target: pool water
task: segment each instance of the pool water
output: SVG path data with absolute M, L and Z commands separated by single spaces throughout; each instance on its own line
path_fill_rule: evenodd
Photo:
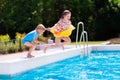
M 64 60 L 44 66 L 24 72 L 16 75 L 8 76 L 1 77 L 5 79 L 0 79 L 1 80 L 120 80 L 120 51 L 94 51 L 89 54 L 89 55 L 85 57 L 81 56 L 82 57 L 78 56 Z

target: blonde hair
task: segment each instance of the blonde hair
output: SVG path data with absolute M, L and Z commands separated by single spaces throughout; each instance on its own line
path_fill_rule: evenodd
M 46 30 L 46 29 L 43 24 L 38 24 L 36 28 L 36 30 L 41 29 Z

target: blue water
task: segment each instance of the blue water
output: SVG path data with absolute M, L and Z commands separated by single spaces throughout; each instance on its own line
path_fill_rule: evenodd
M 1 79 L 0 80 L 120 80 L 120 51 L 92 51 L 87 57 L 79 56 L 78 56 L 68 59 L 54 63 L 34 69 L 31 70 L 26 72 L 10 76 L 0 76 Z

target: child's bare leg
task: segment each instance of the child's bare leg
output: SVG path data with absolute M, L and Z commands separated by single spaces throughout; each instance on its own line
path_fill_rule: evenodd
M 55 39 L 56 40 L 56 44 L 57 46 L 61 46 L 63 51 L 64 49 L 64 44 L 61 42 L 62 38 L 63 37 L 60 37 Z
M 63 37 L 62 39 L 64 40 L 63 45 L 65 45 L 71 43 L 71 39 L 68 37 Z
M 63 51 L 64 49 L 64 45 L 71 43 L 71 39 L 68 37 L 63 37 L 61 38 L 65 41 L 61 44 Z
M 35 46 L 31 46 L 29 49 L 27 56 L 28 57 L 35 57 L 31 54 L 32 52 L 35 48 Z
M 33 57 L 35 56 L 31 55 L 32 51 L 35 49 L 35 45 L 29 42 L 27 42 L 26 41 L 25 46 L 29 47 L 29 50 L 27 56 L 29 58 Z
M 58 46 L 56 44 L 52 44 L 47 46 L 44 48 L 44 53 L 46 53 L 46 50 L 49 48 L 54 48 Z
M 54 48 L 60 46 L 62 46 L 62 49 L 64 49 L 64 47 L 61 43 L 61 38 L 55 38 L 55 44 L 50 45 L 45 47 L 44 49 L 44 53 L 46 53 L 46 50 L 49 48 Z
M 61 46 L 64 51 L 64 45 L 71 43 L 71 39 L 68 37 L 56 37 L 55 40 L 55 44 L 50 45 L 44 48 L 44 53 L 46 53 L 46 50 L 49 48 L 54 48 L 60 46 Z M 61 39 L 65 40 L 63 41 L 65 42 L 61 43 Z
M 61 44 L 62 50 L 64 50 L 64 44 Z

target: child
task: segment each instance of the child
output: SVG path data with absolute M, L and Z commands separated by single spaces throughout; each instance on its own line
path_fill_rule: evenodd
M 30 48 L 29 49 L 27 56 L 29 58 L 33 57 L 35 56 L 31 55 L 32 52 L 35 48 L 37 43 L 42 43 L 42 42 L 37 40 L 37 39 L 39 35 L 39 34 L 43 34 L 45 32 L 46 28 L 41 24 L 39 24 L 36 28 L 36 29 L 28 33 L 22 40 L 22 44 Z
M 65 10 L 62 15 L 60 19 L 52 28 L 48 28 L 47 30 L 52 32 L 55 37 L 55 44 L 50 45 L 45 47 L 44 49 L 44 53 L 46 53 L 47 48 L 51 47 L 52 48 L 59 46 L 62 46 L 63 51 L 64 49 L 64 45 L 70 43 L 71 41 L 70 37 L 69 37 L 74 29 L 75 29 L 71 23 L 70 19 L 71 17 L 71 12 L 69 10 Z M 63 44 L 62 42 L 61 44 L 61 40 L 64 40 Z

